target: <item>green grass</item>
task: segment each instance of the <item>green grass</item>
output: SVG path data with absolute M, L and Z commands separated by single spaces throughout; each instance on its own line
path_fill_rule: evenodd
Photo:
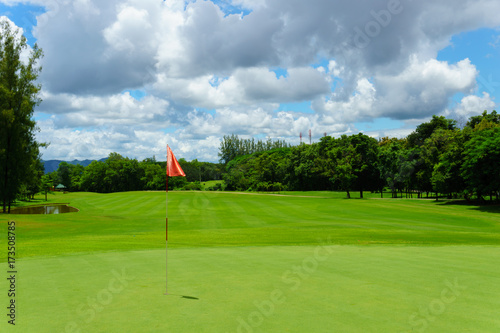
M 72 193 L 49 196 L 50 202 L 67 202 L 80 209 L 79 213 L 55 215 L 3 215 L 0 237 L 6 240 L 7 220 L 16 220 L 18 287 L 17 329 L 22 332 L 422 332 L 500 332 L 500 269 L 498 263 L 500 252 L 500 206 L 469 206 L 454 202 L 435 202 L 431 200 L 387 199 L 345 200 L 342 193 L 285 193 L 286 195 L 243 194 L 212 192 L 169 192 L 169 295 L 165 297 L 165 192 L 134 192 L 110 194 Z M 7 280 L 2 278 L 0 289 L 5 310 L 7 304 Z M 4 313 L 0 331 L 11 330 Z M 7 253 L 5 249 L 0 251 L 0 261 L 5 269 Z
M 216 186 L 218 184 L 224 185 L 224 181 L 222 180 L 213 180 L 211 181 L 207 181 L 201 182 L 202 186 L 202 189 L 206 191 L 208 188 Z

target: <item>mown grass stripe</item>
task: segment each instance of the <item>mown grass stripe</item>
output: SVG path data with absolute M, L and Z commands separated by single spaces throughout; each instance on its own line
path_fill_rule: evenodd
M 243 319 L 253 332 L 325 332 L 335 331 L 358 332 L 445 332 L 466 331 L 496 332 L 500 330 L 498 313 L 500 294 L 500 235 L 499 208 L 473 207 L 412 200 L 345 200 L 332 197 L 327 199 L 293 196 L 277 196 L 198 192 L 169 193 L 170 240 L 169 249 L 169 269 L 172 297 L 163 295 L 165 266 L 164 217 L 165 193 L 132 192 L 106 195 L 83 193 L 58 194 L 50 197 L 53 202 L 68 201 L 82 210 L 78 213 L 49 216 L 12 215 L 18 226 L 17 239 L 20 279 L 19 314 L 23 332 L 64 332 L 68 323 L 75 322 L 83 332 L 136 332 L 145 330 L 163 332 L 236 332 Z M 110 281 L 125 268 L 134 278 L 90 319 L 88 300 L 108 296 Z M 456 281 L 467 288 L 429 321 L 419 312 L 439 305 L 443 290 Z M 260 310 L 277 290 L 281 291 L 283 302 L 276 304 L 268 316 Z M 263 319 L 258 325 L 250 324 L 259 314 Z M 6 228 L 0 228 L 0 238 L 6 238 Z M 0 251 L 0 262 L 6 262 L 6 253 Z M 0 282 L 0 290 L 7 290 L 5 279 Z M 115 206 L 112 197 L 120 201 Z
M 410 318 L 414 313 L 421 322 L 425 317 L 419 313 L 421 308 L 428 308 L 439 300 L 448 280 L 453 283 L 456 277 L 460 284 L 467 287 L 441 314 L 436 315 L 433 322 L 428 321 L 426 331 L 461 331 L 478 327 L 484 332 L 495 332 L 500 323 L 495 311 L 500 291 L 500 272 L 495 260 L 500 253 L 498 247 L 455 246 L 450 247 L 362 246 L 328 246 L 332 253 L 320 252 L 325 258 L 313 265 L 317 246 L 304 246 L 290 247 L 271 246 L 265 247 L 204 248 L 172 249 L 170 267 L 172 296 L 165 297 L 162 293 L 164 266 L 164 250 L 134 251 L 38 258 L 23 261 L 25 281 L 22 299 L 24 318 L 22 327 L 39 332 L 64 331 L 64 325 L 74 320 L 83 331 L 101 332 L 139 331 L 149 322 L 158 323 L 157 329 L 180 332 L 205 331 L 217 332 L 221 331 L 236 332 L 241 319 L 248 323 L 250 316 L 268 301 L 272 292 L 279 289 L 284 303 L 276 304 L 270 316 L 262 315 L 264 319 L 260 325 L 252 328 L 255 332 L 273 331 L 279 328 L 289 328 L 290 332 L 342 330 L 352 332 L 408 332 L 421 330 L 423 326 L 410 322 Z M 133 278 L 122 292 L 113 295 L 113 300 L 90 320 L 76 309 L 89 310 L 88 299 L 104 295 L 113 276 L 112 270 L 121 271 L 124 267 Z M 471 266 L 463 257 L 464 252 L 476 259 Z M 58 320 L 43 320 L 43 318 L 53 318 L 55 312 Z M 486 277 L 481 272 L 496 273 Z M 189 296 L 197 299 L 188 300 L 181 296 Z

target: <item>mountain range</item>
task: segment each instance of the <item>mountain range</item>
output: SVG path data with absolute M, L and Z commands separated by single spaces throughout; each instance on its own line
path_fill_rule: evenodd
M 41 160 L 44 165 L 45 170 L 45 174 L 55 171 L 58 169 L 60 163 L 64 161 L 60 160 L 49 160 L 45 161 Z M 89 160 L 87 159 L 82 161 L 78 160 L 69 161 L 65 161 L 66 162 L 73 165 L 81 165 L 85 167 L 89 165 L 90 163 L 94 161 L 95 160 Z M 104 158 L 99 160 L 97 161 L 104 161 L 108 158 Z

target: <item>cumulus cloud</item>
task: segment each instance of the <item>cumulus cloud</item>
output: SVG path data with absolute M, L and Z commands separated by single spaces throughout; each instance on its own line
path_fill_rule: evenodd
M 257 135 L 266 131 L 270 128 L 272 120 L 272 111 L 266 110 L 261 107 L 254 109 L 237 110 L 229 108 L 218 109 L 214 114 L 209 114 L 195 110 L 187 114 L 188 124 L 181 133 L 181 137 L 191 139 L 214 135 L 218 135 L 221 137 L 226 134 L 233 133 L 239 133 L 245 135 Z
M 42 113 L 55 115 L 54 125 L 58 127 L 85 127 L 115 125 L 140 126 L 143 124 L 153 123 L 149 125 L 156 126 L 170 126 L 174 124 L 165 119 L 162 123 L 157 123 L 160 118 L 169 113 L 169 102 L 152 96 L 148 96 L 139 101 L 132 97 L 129 92 L 104 97 L 100 96 L 81 96 L 70 94 L 53 94 L 45 91 L 40 95 L 44 101 L 41 106 L 37 111 Z
M 309 67 L 304 68 L 290 68 L 286 77 L 277 77 L 274 72 L 266 68 L 252 68 L 238 69 L 230 76 L 226 78 L 220 78 L 214 75 L 209 75 L 188 79 L 170 78 L 163 74 L 158 76 L 158 80 L 154 86 L 157 94 L 167 96 L 186 105 L 209 109 L 241 105 L 254 105 L 258 103 L 288 103 L 309 100 L 329 91 L 329 85 L 326 77 L 319 71 Z
M 184 138 L 180 139 L 182 133 L 178 131 L 170 133 L 160 130 L 152 129 L 147 127 L 134 129 L 128 126 L 103 126 L 96 128 L 79 129 L 67 128 L 59 128 L 52 118 L 38 122 L 41 131 L 38 137 L 38 141 L 50 143 L 48 150 L 53 146 L 58 147 L 50 152 L 50 159 L 70 160 L 98 159 L 108 156 L 112 152 L 118 152 L 125 156 L 141 160 L 155 156 L 158 160 L 165 160 L 166 147 L 168 143 L 176 152 L 176 158 L 196 159 L 203 161 L 215 161 L 220 143 L 219 135 L 192 139 Z
M 484 92 L 482 96 L 471 95 L 463 97 L 460 101 L 452 111 L 447 110 L 446 113 L 448 116 L 456 118 L 465 120 L 469 118 L 483 113 L 484 110 L 490 111 L 495 108 L 496 104 L 492 98 L 488 93 Z
M 447 107 L 450 97 L 458 93 L 469 94 L 476 87 L 476 77 L 478 73 L 475 66 L 471 64 L 469 58 L 452 65 L 432 59 L 425 62 L 420 61 L 414 58 L 405 70 L 395 76 L 379 75 L 375 79 L 380 95 L 380 104 L 377 110 L 377 114 L 391 117 L 397 119 L 409 119 L 414 118 L 419 119 L 440 113 Z
M 365 78 L 360 78 L 357 83 L 355 92 L 345 101 L 341 100 L 337 100 L 335 92 L 328 101 L 316 100 L 313 104 L 313 108 L 321 114 L 325 115 L 324 120 L 333 124 L 336 123 L 347 123 L 362 120 L 366 118 L 371 113 L 375 106 L 376 100 L 376 90 L 372 82 Z
M 144 1 L 139 8 L 123 5 L 116 1 L 96 2 L 85 0 L 86 1 L 61 2 L 54 8 L 38 17 L 39 24 L 34 30 L 34 34 L 45 53 L 43 61 L 44 70 L 41 77 L 45 87 L 55 93 L 66 93 L 104 95 L 117 93 L 125 89 L 141 87 L 154 79 L 153 71 L 156 62 L 154 58 L 157 50 L 157 42 L 153 41 L 155 34 L 149 21 L 160 20 L 161 3 L 157 1 Z
M 117 52 L 126 52 L 131 53 L 137 50 L 142 50 L 156 47 L 145 35 L 147 36 L 155 33 L 151 24 L 149 14 L 145 9 L 139 9 L 129 6 L 124 6 L 118 10 L 117 21 L 103 31 L 104 38 L 109 45 L 111 49 Z
M 117 1 L 95 2 L 83 0 L 74 2 L 61 2 L 38 19 L 45 24 L 35 28 L 36 36 L 50 57 L 46 57 L 46 78 L 54 91 L 98 93 L 138 86 L 153 80 L 157 71 L 173 78 L 194 78 L 208 75 L 229 76 L 239 68 L 270 67 L 304 67 L 315 61 L 319 55 L 351 68 L 349 72 L 400 69 L 406 67 L 410 56 L 416 53 L 424 57 L 435 56 L 438 51 L 449 43 L 450 36 L 466 29 L 498 25 L 500 19 L 480 12 L 476 8 L 492 8 L 500 6 L 494 1 L 482 1 L 480 5 L 467 2 L 460 3 L 402 2 L 395 6 L 395 1 L 362 1 L 358 3 L 327 2 L 316 0 L 309 2 L 276 0 L 257 6 L 246 16 L 235 14 L 226 15 L 217 5 L 209 1 L 190 2 L 184 9 L 183 1 Z M 357 77 L 351 86 L 354 90 Z
M 24 33 L 24 31 L 21 27 L 17 27 L 14 22 L 11 21 L 8 17 L 4 16 L 0 16 L 0 22 L 7 22 L 7 23 L 10 27 L 12 32 L 16 31 L 17 29 L 17 33 L 16 37 L 20 40 L 20 39 Z M 32 49 L 28 44 L 25 49 L 23 49 L 20 55 L 20 60 L 24 63 L 28 63 L 30 55 L 31 55 Z
M 377 117 L 389 117 L 395 119 L 423 119 L 432 115 L 442 113 L 450 102 L 450 97 L 458 93 L 470 94 L 476 85 L 476 77 L 478 73 L 475 67 L 466 59 L 456 64 L 450 64 L 432 59 L 423 63 L 414 56 L 408 67 L 396 75 L 375 75 L 371 81 L 366 78 L 359 78 L 354 93 L 346 100 L 339 99 L 335 92 L 327 101 L 316 101 L 313 105 L 318 112 L 332 118 L 336 122 L 349 122 L 364 121 Z
M 360 0 L 355 2 L 312 0 L 233 0 L 224 2 L 171 0 L 111 0 L 107 1 L 85 0 L 68 1 L 50 0 L 0 0 L 4 4 L 30 3 L 45 6 L 47 12 L 39 16 L 34 35 L 45 54 L 41 79 L 44 101 L 37 112 L 50 116 L 41 128 L 54 132 L 53 155 L 78 156 L 70 150 L 71 140 L 85 140 L 93 158 L 103 153 L 100 149 L 127 149 L 143 156 L 139 151 L 160 149 L 166 138 L 172 141 L 189 157 L 216 156 L 218 138 L 231 133 L 252 136 L 265 136 L 295 139 L 300 133 L 312 128 L 314 135 L 349 133 L 356 130 L 354 123 L 382 117 L 412 122 L 436 114 L 468 115 L 475 109 L 491 109 L 496 105 L 491 95 L 476 96 L 478 69 L 469 59 L 453 62 L 437 61 L 438 52 L 449 45 L 452 36 L 480 28 L 494 28 L 500 26 L 500 3 L 496 0 L 481 0 L 473 2 L 466 0 L 421 1 L 399 0 Z M 281 104 L 311 101 L 312 114 L 300 110 L 278 111 Z M 146 96 L 138 101 L 128 91 L 142 90 Z M 455 106 L 449 104 L 457 94 L 463 94 L 462 101 Z M 150 142 L 162 137 L 160 146 Z

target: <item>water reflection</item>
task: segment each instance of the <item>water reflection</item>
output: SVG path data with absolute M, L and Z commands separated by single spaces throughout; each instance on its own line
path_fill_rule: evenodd
M 49 205 L 47 206 L 22 207 L 19 208 L 11 209 L 11 214 L 60 214 L 65 213 L 78 212 L 79 210 L 73 207 L 66 205 Z

